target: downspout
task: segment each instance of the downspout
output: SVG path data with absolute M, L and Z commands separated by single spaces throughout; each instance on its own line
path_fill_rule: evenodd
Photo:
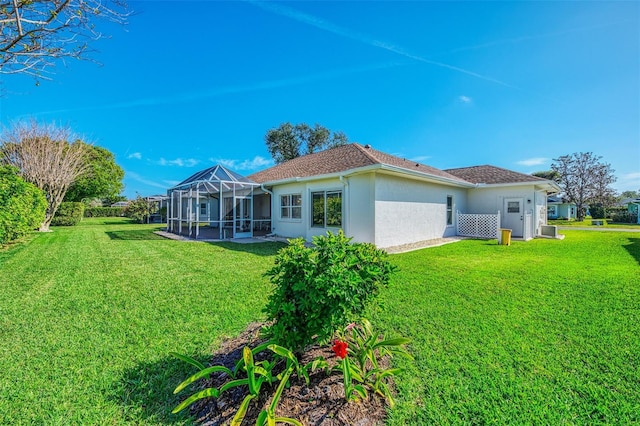
M 349 211 L 351 209 L 345 208 L 348 203 L 347 200 L 349 196 L 349 184 L 347 178 L 346 180 L 342 174 L 339 177 L 340 182 L 342 183 L 345 190 L 345 195 L 343 198 L 343 231 L 345 235 L 349 235 L 348 230 L 347 224 L 349 224 L 349 220 L 350 216 Z

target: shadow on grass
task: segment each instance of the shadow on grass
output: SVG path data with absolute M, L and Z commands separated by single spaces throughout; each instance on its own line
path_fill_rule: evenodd
M 208 244 L 225 249 L 226 250 L 241 252 L 261 256 L 272 256 L 276 254 L 276 252 L 287 245 L 285 243 L 275 242 L 244 243 L 222 242 L 208 242 Z
M 629 238 L 629 240 L 630 244 L 627 244 L 623 246 L 636 261 L 639 265 L 640 263 L 640 238 Z
M 170 413 L 176 406 L 198 389 L 198 383 L 194 384 L 184 390 L 177 395 L 173 394 L 175 387 L 185 379 L 198 371 L 195 367 L 168 354 L 157 362 L 143 362 L 130 369 L 124 371 L 121 380 L 114 385 L 112 396 L 122 407 L 127 414 L 127 418 L 134 423 L 141 424 L 157 423 L 169 425 L 181 425 L 194 423 L 190 417 L 188 408 L 177 414 Z M 210 362 L 210 358 L 201 357 L 194 358 L 206 366 Z
M 147 230 L 129 230 L 107 231 L 105 232 L 111 240 L 165 240 L 165 238 L 161 236 L 154 233 L 154 229 Z

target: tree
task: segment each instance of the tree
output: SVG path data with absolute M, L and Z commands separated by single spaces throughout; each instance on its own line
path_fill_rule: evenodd
M 349 143 L 348 137 L 343 132 L 339 131 L 331 133 L 328 129 L 316 123 L 313 128 L 304 123 L 293 125 L 287 121 L 276 128 L 268 130 L 265 136 L 265 141 L 270 154 L 276 163 L 281 163 L 303 155 L 309 154 L 333 147 L 344 145 Z
M 124 172 L 122 168 L 115 163 L 114 155 L 109 150 L 97 146 L 87 145 L 87 156 L 88 168 L 85 174 L 79 177 L 69 188 L 63 201 L 78 202 L 91 198 L 112 199 L 118 196 L 124 187 L 122 181 L 124 177 Z
M 547 171 L 541 171 L 532 173 L 533 176 L 539 177 L 544 179 L 551 180 L 557 183 L 560 181 L 560 175 L 557 171 L 551 170 Z
M 24 73 L 47 79 L 46 71 L 58 61 L 66 58 L 85 59 L 89 49 L 89 42 L 105 37 L 97 30 L 96 21 L 100 20 L 126 24 L 129 14 L 125 0 L 0 0 L 0 74 Z
M 620 197 L 623 199 L 627 198 L 636 199 L 640 198 L 640 190 L 636 191 L 625 191 L 621 193 Z
M 551 168 L 560 175 L 559 185 L 562 189 L 564 197 L 569 201 L 576 204 L 577 214 L 577 220 L 583 220 L 587 205 L 594 203 L 605 204 L 614 192 L 610 186 L 616 179 L 610 165 L 599 161 L 602 157 L 595 156 L 591 151 L 586 153 L 575 153 L 571 155 L 565 155 L 553 160 Z
M 40 231 L 48 231 L 51 221 L 70 186 L 87 171 L 86 153 L 88 145 L 79 140 L 67 127 L 57 127 L 52 124 L 44 126 L 32 120 L 28 122 L 19 122 L 9 129 L 5 129 L 0 139 L 0 162 L 15 166 L 23 179 L 33 184 L 44 192 L 48 203 L 44 221 L 40 225 Z M 72 143 L 67 141 L 76 140 Z

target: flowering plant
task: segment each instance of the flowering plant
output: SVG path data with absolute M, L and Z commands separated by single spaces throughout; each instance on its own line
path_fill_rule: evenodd
M 338 358 L 343 359 L 347 356 L 347 352 L 348 344 L 349 343 L 335 339 L 333 347 L 332 345 L 332 350 Z
M 397 368 L 385 368 L 380 365 L 379 358 L 386 356 L 400 355 L 412 359 L 404 346 L 411 341 L 405 338 L 384 339 L 384 336 L 380 337 L 374 333 L 370 322 L 363 318 L 360 325 L 352 324 L 346 327 L 343 338 L 335 340 L 332 350 L 341 360 L 334 369 L 343 373 L 345 388 L 345 397 L 349 400 L 368 397 L 367 388 L 387 399 L 391 407 L 394 403 L 389 385 L 390 379 L 404 370 Z M 359 383 L 353 386 L 353 381 Z

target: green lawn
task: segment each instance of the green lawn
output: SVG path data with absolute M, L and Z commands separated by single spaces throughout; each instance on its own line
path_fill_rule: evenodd
M 390 288 L 382 293 L 383 306 L 371 319 L 391 335 L 401 334 L 411 338 L 415 362 L 403 364 L 408 370 L 400 376 L 398 406 L 390 412 L 388 424 L 525 423 L 552 424 L 622 424 L 640 421 L 640 233 L 565 231 L 566 240 L 537 240 L 498 247 L 495 241 L 470 240 L 391 257 L 400 268 Z M 159 238 L 151 232 L 155 226 L 126 224 L 122 219 L 92 219 L 75 228 L 57 228 L 0 253 L 0 424 L 189 424 L 188 418 L 169 414 L 176 401 L 171 389 L 192 370 L 168 355 L 169 350 L 185 353 L 204 361 L 222 339 L 240 332 L 249 321 L 259 320 L 271 285 L 262 275 L 272 264 L 278 244 L 255 245 L 186 243 Z
M 593 219 L 587 218 L 582 221 L 570 220 L 549 220 L 548 223 L 550 225 L 555 225 L 565 227 L 569 226 L 570 227 L 604 227 L 608 228 L 640 230 L 640 224 L 630 223 L 618 223 L 612 222 L 607 219 Z M 592 222 L 594 220 L 600 221 L 604 224 L 600 225 L 593 225 Z

